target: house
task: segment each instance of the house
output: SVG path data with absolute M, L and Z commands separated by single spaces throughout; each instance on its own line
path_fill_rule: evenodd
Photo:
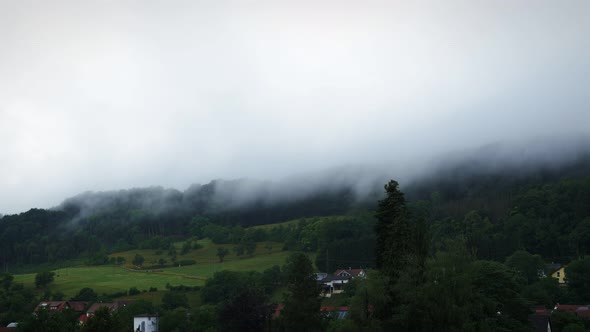
M 339 294 L 344 292 L 344 285 L 349 282 L 349 281 L 353 277 L 349 276 L 329 276 L 317 282 L 321 285 L 321 296 L 326 297 L 330 297 L 334 294 Z
M 157 332 L 158 330 L 159 317 L 156 315 L 149 315 L 146 314 L 134 316 L 134 332 Z
M 42 301 L 34 308 L 34 314 L 40 310 L 46 310 L 49 312 L 61 312 L 66 309 L 71 309 L 77 312 L 83 312 L 89 302 L 77 301 Z
M 556 267 L 555 267 L 551 273 L 550 271 L 550 274 L 552 278 L 556 278 L 558 281 L 560 286 L 565 285 L 566 285 L 567 280 L 565 274 L 565 265 L 560 265 Z
M 334 294 L 339 294 L 344 292 L 344 285 L 349 282 L 349 280 L 356 278 L 365 278 L 367 273 L 362 269 L 349 269 L 348 270 L 344 269 L 340 269 L 335 272 L 333 276 L 327 276 L 322 279 L 318 279 L 318 284 L 320 284 L 321 290 L 321 296 L 326 297 L 330 297 Z
M 353 269 L 349 268 L 348 270 L 344 269 L 337 270 L 334 274 L 336 276 L 341 276 L 343 277 L 348 276 L 354 278 L 356 277 L 365 278 L 366 276 L 364 269 Z
M 41 310 L 45 310 L 49 312 L 60 312 L 69 307 L 68 303 L 65 301 L 42 301 L 35 307 L 34 312 L 35 313 Z

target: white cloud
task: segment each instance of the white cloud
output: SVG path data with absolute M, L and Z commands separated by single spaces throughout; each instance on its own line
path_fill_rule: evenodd
M 581 1 L 558 3 L 551 1 L 493 2 L 489 1 L 415 2 L 387 1 L 348 2 L 264 1 L 149 1 L 56 1 L 0 3 L 0 212 L 11 213 L 35 206 L 48 207 L 80 191 L 155 185 L 184 187 L 193 182 L 222 177 L 273 178 L 345 164 L 421 161 L 443 153 L 495 142 L 543 136 L 590 133 L 590 114 L 587 110 L 590 83 L 589 2 Z

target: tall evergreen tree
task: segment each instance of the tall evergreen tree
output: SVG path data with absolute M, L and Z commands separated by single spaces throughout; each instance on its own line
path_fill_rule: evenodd
M 265 331 L 269 330 L 273 307 L 267 303 L 268 299 L 266 295 L 259 289 L 250 287 L 242 289 L 238 295 L 229 301 L 220 306 L 218 318 L 219 322 L 219 328 L 221 331 L 256 332 Z
M 399 270 L 407 264 L 408 256 L 412 252 L 414 241 L 412 229 L 409 222 L 408 212 L 404 195 L 399 189 L 398 182 L 391 180 L 385 187 L 386 197 L 379 202 L 376 214 L 377 223 L 375 229 L 377 234 L 376 255 L 376 260 L 377 268 L 394 282 L 398 276 Z
M 284 307 L 281 313 L 281 326 L 283 331 L 318 331 L 322 330 L 322 320 L 320 310 L 319 288 L 315 279 L 312 263 L 308 257 L 302 253 L 294 253 L 288 257 L 284 270 L 287 280 L 287 284 L 288 292 L 284 299 Z

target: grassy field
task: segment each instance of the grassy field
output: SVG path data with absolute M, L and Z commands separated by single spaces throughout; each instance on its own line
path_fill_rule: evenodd
M 88 287 L 94 289 L 98 294 L 106 293 L 108 294 L 118 292 L 127 291 L 132 287 L 136 287 L 140 290 L 149 290 L 150 287 L 155 287 L 161 290 L 165 290 L 166 284 L 177 285 L 197 286 L 205 284 L 203 280 L 187 278 L 183 276 L 174 274 L 161 274 L 142 271 L 134 271 L 116 266 L 98 266 L 94 267 L 75 267 L 55 270 L 56 273 L 54 281 L 50 286 L 52 292 L 62 292 L 68 297 L 75 295 L 81 288 Z M 34 287 L 34 282 L 35 274 L 26 274 L 22 275 L 15 275 L 15 281 L 24 283 L 28 287 Z
M 135 270 L 125 266 L 106 265 L 102 266 L 81 266 L 56 269 L 55 280 L 50 286 L 52 292 L 62 292 L 69 298 L 85 287 L 90 287 L 100 294 L 105 293 L 109 294 L 127 291 L 132 287 L 137 287 L 140 291 L 155 287 L 159 290 L 165 290 L 166 283 L 172 285 L 199 286 L 204 285 L 206 279 L 218 271 L 224 270 L 239 271 L 261 271 L 276 265 L 283 265 L 286 258 L 290 252 L 280 250 L 282 243 L 262 242 L 257 244 L 256 251 L 252 257 L 237 257 L 233 252 L 231 245 L 216 245 L 207 240 L 198 241 L 204 248 L 191 251 L 185 255 L 178 255 L 176 260 L 193 259 L 198 263 L 193 265 L 168 267 L 155 270 Z M 127 252 L 117 253 L 110 256 L 123 256 L 129 263 L 137 253 L 146 257 L 146 262 L 155 261 L 160 258 L 171 259 L 165 254 L 156 254 L 154 250 L 132 250 Z M 26 287 L 34 287 L 35 273 L 15 275 L 15 281 L 24 283 Z M 217 255 L 217 248 L 224 246 L 231 251 L 225 258 L 223 263 L 219 262 Z M 140 296 L 151 297 L 158 297 L 157 293 L 144 293 Z M 160 299 L 151 299 L 157 303 Z M 180 247 L 183 243 L 175 244 Z
M 194 241 L 203 246 L 199 249 L 194 249 L 183 255 L 180 254 L 184 242 L 178 242 L 174 244 L 177 250 L 176 261 L 189 260 L 194 260 L 197 264 L 182 266 L 173 264 L 167 250 L 155 250 L 151 249 L 133 250 L 111 254 L 110 257 L 122 257 L 126 260 L 124 265 L 83 266 L 78 262 L 77 266 L 53 268 L 56 273 L 54 282 L 49 285 L 52 292 L 63 292 L 67 298 L 71 297 L 84 287 L 92 288 L 99 294 L 110 294 L 127 291 L 132 287 L 137 287 L 140 291 L 147 290 L 153 287 L 157 288 L 159 292 L 144 292 L 133 298 L 144 298 L 154 303 L 159 303 L 166 285 L 203 286 L 206 280 L 216 272 L 224 270 L 237 271 L 262 271 L 276 265 L 282 266 L 290 252 L 282 251 L 283 243 L 275 242 L 258 242 L 253 256 L 244 255 L 240 257 L 235 255 L 232 244 L 221 245 L 212 243 L 209 239 Z M 15 274 L 15 282 L 24 283 L 26 287 L 34 287 L 35 273 Z M 137 270 L 131 263 L 136 254 L 142 255 L 145 259 L 142 270 Z M 294 225 L 298 223 L 299 219 L 277 224 L 256 226 L 257 228 L 270 229 L 279 225 Z M 221 246 L 229 250 L 229 254 L 224 257 L 224 262 L 220 263 L 216 252 Z M 164 267 L 156 266 L 161 258 L 166 261 Z M 311 221 L 318 218 L 307 218 Z M 313 254 L 310 260 L 314 260 Z
M 166 272 L 178 273 L 180 274 L 193 276 L 208 277 L 212 276 L 215 272 L 223 270 L 240 271 L 253 271 L 251 270 L 261 271 L 270 268 L 274 265 L 283 265 L 286 257 L 291 253 L 287 251 L 278 251 L 270 254 L 266 253 L 249 258 L 225 260 L 222 264 L 215 260 L 205 264 L 192 265 L 180 267 L 176 267 L 165 269 Z

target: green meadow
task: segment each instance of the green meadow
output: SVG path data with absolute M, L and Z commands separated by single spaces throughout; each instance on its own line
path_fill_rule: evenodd
M 93 288 L 99 294 L 109 294 L 128 291 L 131 287 L 135 287 L 141 291 L 156 287 L 159 290 L 165 290 L 167 284 L 174 286 L 182 285 L 189 286 L 203 286 L 206 280 L 216 272 L 223 270 L 238 271 L 262 271 L 276 265 L 283 265 L 286 257 L 291 253 L 287 251 L 282 251 L 282 243 L 272 242 L 261 242 L 257 244 L 256 251 L 251 257 L 246 255 L 238 258 L 233 251 L 233 245 L 217 245 L 208 240 L 197 241 L 204 247 L 196 250 L 192 250 L 186 254 L 177 256 L 177 261 L 191 259 L 196 261 L 195 265 L 177 266 L 171 266 L 171 260 L 167 253 L 158 253 L 154 250 L 134 250 L 111 254 L 112 258 L 119 256 L 126 258 L 126 265 L 78 266 L 56 269 L 55 280 L 48 286 L 53 293 L 60 292 L 64 293 L 68 299 L 85 287 Z M 167 266 L 161 268 L 157 267 L 139 270 L 132 268 L 131 262 L 137 253 L 145 257 L 145 265 L 150 265 L 161 258 L 167 259 Z M 26 287 L 34 287 L 35 273 L 15 275 L 15 281 L 24 283 Z M 230 252 L 221 263 L 216 253 L 219 247 L 228 248 Z M 160 297 L 158 293 L 148 293 L 139 295 L 145 297 Z M 183 242 L 175 244 L 180 250 Z M 155 302 L 159 300 L 154 298 Z
M 199 249 L 192 249 L 185 254 L 180 254 L 184 241 L 174 243 L 177 253 L 175 265 L 167 250 L 139 249 L 113 253 L 108 257 L 123 257 L 126 261 L 121 265 L 86 266 L 78 262 L 73 266 L 52 269 L 55 273 L 55 280 L 48 286 L 52 293 L 60 292 L 64 293 L 66 298 L 72 297 L 81 289 L 87 287 L 94 289 L 98 294 L 110 294 L 128 291 L 132 286 L 143 292 L 132 298 L 144 298 L 153 303 L 159 303 L 167 284 L 174 286 L 182 285 L 189 286 L 202 286 L 208 278 L 213 276 L 216 272 L 224 270 L 235 271 L 262 271 L 275 265 L 282 266 L 286 258 L 291 252 L 282 250 L 284 243 L 267 241 L 257 243 L 255 251 L 251 256 L 247 255 L 237 256 L 233 250 L 235 245 L 231 244 L 214 244 L 210 239 L 192 240 L 201 246 Z M 15 274 L 15 281 L 22 283 L 27 287 L 34 288 L 35 273 Z M 300 219 L 277 224 L 254 226 L 258 228 L 270 229 L 279 225 L 287 226 L 297 224 Z M 145 259 L 141 270 L 131 264 L 136 255 L 141 255 Z M 217 254 L 219 247 L 227 248 L 229 252 L 221 263 Z M 197 263 L 190 265 L 181 265 L 182 260 L 191 260 Z M 157 266 L 161 258 L 165 261 L 164 266 Z M 157 288 L 158 292 L 147 292 L 151 288 Z

